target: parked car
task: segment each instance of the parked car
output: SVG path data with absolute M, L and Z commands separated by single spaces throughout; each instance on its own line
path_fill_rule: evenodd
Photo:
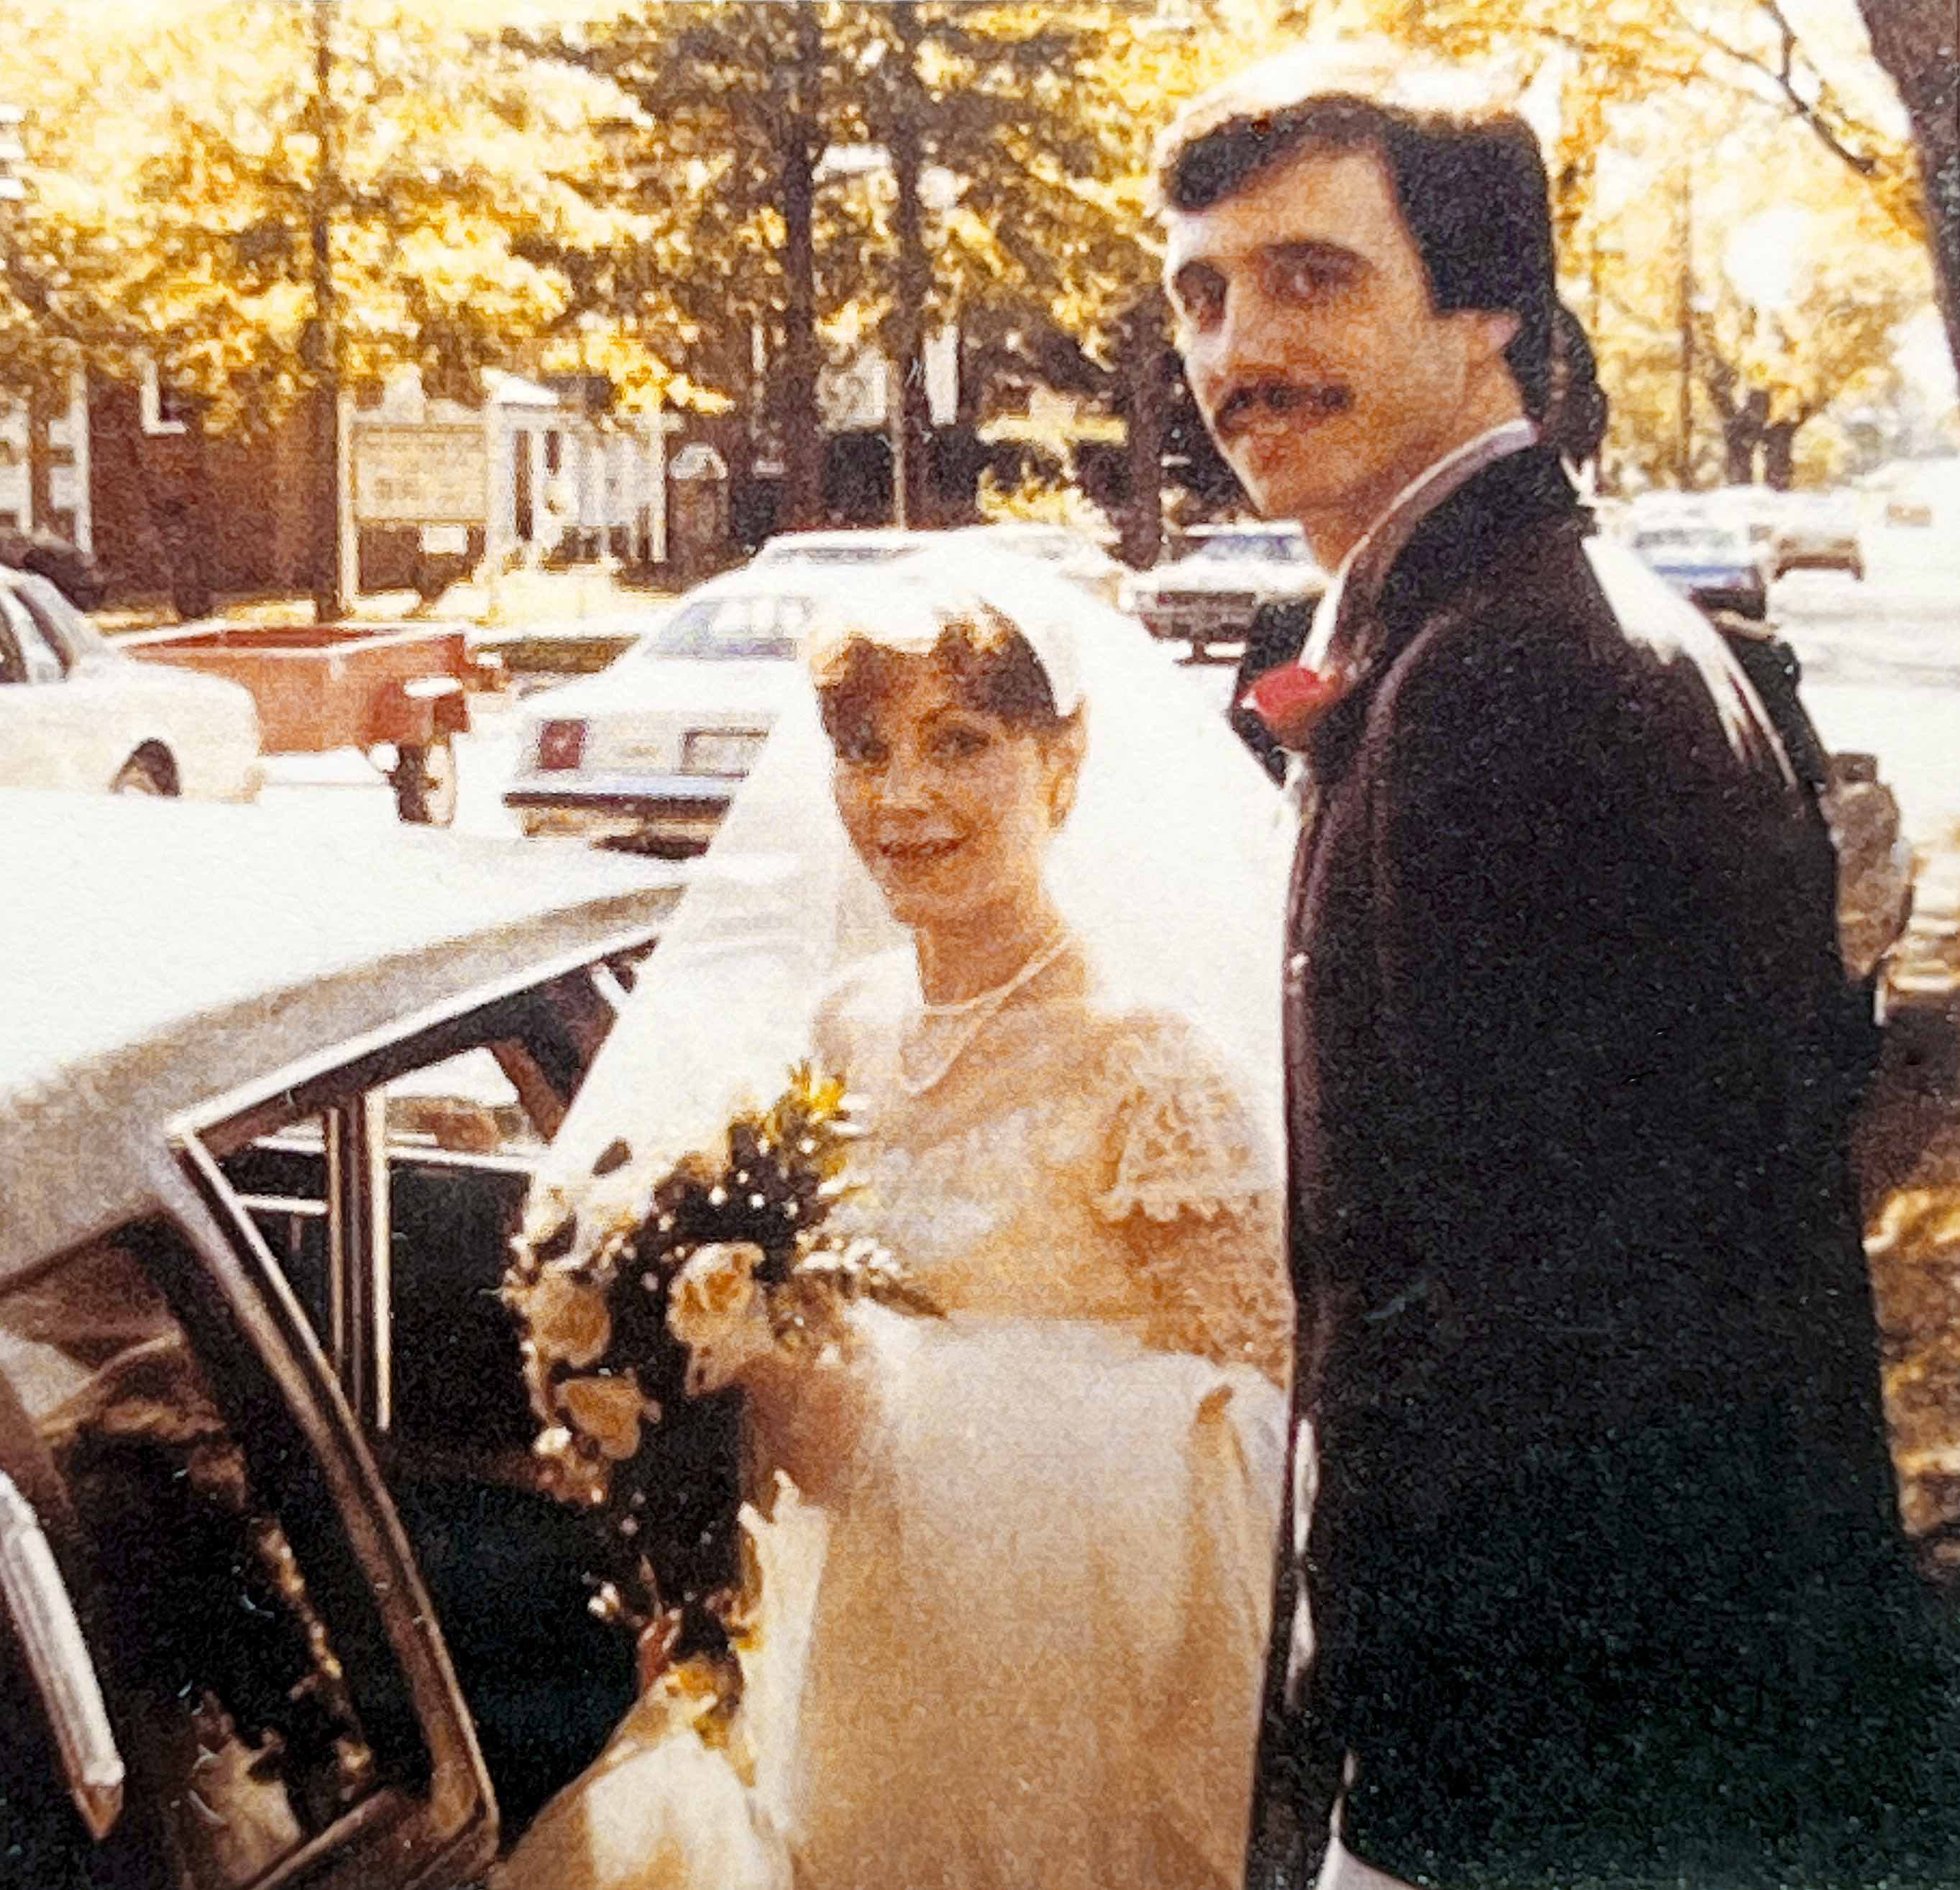
M 1885 961 L 1907 929 L 1914 904 L 1914 853 L 1904 835 L 1896 795 L 1879 775 L 1876 757 L 1866 752 L 1828 752 L 1801 698 L 1801 665 L 1793 648 L 1767 626 L 1723 614 L 1716 624 L 1762 703 L 1794 772 L 1809 789 L 1831 832 L 1838 862 L 1838 931 L 1847 990 L 1849 1028 L 1862 1032 L 1883 1021 Z M 1876 1059 L 1876 1038 L 1867 1037 L 1866 1055 Z
M 631 1647 L 588 1612 L 584 1522 L 538 1486 L 517 1337 L 495 1292 L 536 1150 L 553 1130 L 679 888 L 676 869 L 421 831 L 307 840 L 262 810 L 0 792 L 0 953 L 18 974 L 0 982 L 0 1890 L 78 1890 L 114 1883 L 201 1890 L 304 1882 L 312 1890 L 447 1890 L 476 1882 L 506 1835 L 590 1761 L 635 1693 Z
M 1069 525 L 1032 520 L 1003 520 L 959 529 L 952 535 L 956 541 L 970 542 L 984 548 L 997 547 L 1048 566 L 1109 603 L 1117 603 L 1125 574 L 1124 567 L 1090 535 Z
M 253 698 L 243 687 L 217 678 L 173 671 L 135 661 L 111 642 L 43 577 L 0 569 L 0 786 L 39 786 L 240 801 L 254 798 L 263 782 L 259 716 Z
M 1631 526 L 1629 543 L 1659 575 L 1704 609 L 1726 610 L 1758 621 L 1768 614 L 1768 584 L 1764 556 L 1751 543 L 1745 528 L 1702 512 L 1639 518 Z
M 1846 572 L 1855 579 L 1863 580 L 1865 568 L 1859 518 L 1853 503 L 1824 494 L 1787 495 L 1777 520 L 1772 543 L 1770 574 L 1774 579 L 1796 569 L 1834 569 Z
M 1760 485 L 1742 485 L 1720 488 L 1705 494 L 1673 495 L 1670 502 L 1679 514 L 1704 512 L 1743 531 L 1752 550 L 1766 564 L 1772 562 L 1781 522 L 1787 508 L 1790 496 Z
M 1270 603 L 1312 601 L 1327 585 L 1297 524 L 1274 523 L 1198 527 L 1186 535 L 1192 550 L 1174 562 L 1124 579 L 1118 594 L 1121 607 L 1139 617 L 1153 637 L 1190 642 L 1194 659 L 1204 661 L 1214 642 L 1243 642 L 1256 611 Z
M 885 563 L 906 556 L 919 547 L 927 533 L 899 528 L 861 528 L 778 533 L 767 539 L 750 560 L 748 569 L 790 564 L 851 566 Z
M 504 798 L 527 834 L 569 834 L 680 858 L 703 851 L 758 754 L 778 712 L 800 682 L 799 640 L 819 601 L 863 582 L 854 565 L 838 571 L 798 560 L 759 561 L 704 584 L 650 618 L 641 637 L 603 671 L 527 697 L 515 773 Z

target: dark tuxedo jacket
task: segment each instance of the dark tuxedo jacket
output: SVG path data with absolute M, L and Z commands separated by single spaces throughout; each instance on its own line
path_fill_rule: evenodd
M 1295 1405 L 1318 1435 L 1318 1495 L 1293 1508 L 1281 1555 L 1252 1860 L 1255 1883 L 1307 1882 L 1344 1764 L 1344 1839 L 1379 1869 L 1436 1883 L 1570 1884 L 1583 1874 L 1770 1882 L 1782 1860 L 1877 1853 L 1869 1815 L 1875 1767 L 1900 1794 L 1899 1706 L 1924 1679 L 1879 1401 L 1879 1361 L 1834 1041 L 1842 1018 L 1829 837 L 1713 628 L 1669 610 L 1623 621 L 1586 561 L 1587 518 L 1554 454 L 1533 448 L 1481 471 L 1421 524 L 1380 591 L 1379 653 L 1363 681 L 1316 731 L 1309 760 L 1319 799 L 1296 858 L 1285 990 L 1293 1275 L 1302 1321 Z

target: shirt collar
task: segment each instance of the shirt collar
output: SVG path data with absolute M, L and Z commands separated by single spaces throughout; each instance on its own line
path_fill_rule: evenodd
M 1540 435 L 1534 422 L 1519 417 L 1500 423 L 1465 441 L 1437 460 L 1398 493 L 1343 559 L 1316 610 L 1312 627 L 1300 660 L 1309 667 L 1324 666 L 1344 604 L 1351 597 L 1357 605 L 1373 603 L 1395 559 L 1421 521 L 1475 475 L 1500 459 L 1537 445 Z

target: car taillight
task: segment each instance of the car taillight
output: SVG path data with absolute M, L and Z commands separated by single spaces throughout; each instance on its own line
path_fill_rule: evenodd
M 538 738 L 536 765 L 540 771 L 560 771 L 576 769 L 582 761 L 589 726 L 584 720 L 551 720 L 542 724 Z

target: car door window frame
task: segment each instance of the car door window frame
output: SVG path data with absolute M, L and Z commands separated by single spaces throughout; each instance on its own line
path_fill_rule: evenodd
M 488 1047 L 545 1138 L 554 1133 L 613 1015 L 619 973 L 651 947 L 651 934 L 641 930 L 515 977 L 456 1005 L 434 1008 L 308 1060 L 180 1117 L 170 1127 L 172 1150 L 256 1268 L 277 1272 L 279 1266 L 243 1195 L 232 1187 L 219 1165 L 224 1158 L 305 1117 L 322 1118 L 326 1138 L 327 1331 L 320 1336 L 332 1370 L 358 1420 L 371 1435 L 385 1435 L 394 1419 L 387 1130 L 383 1086 L 393 1078 L 476 1047 Z
M 32 686 L 58 683 L 67 679 L 71 668 L 62 645 L 49 636 L 20 592 L 11 586 L 0 587 L 0 613 L 7 618 L 7 632 L 16 656 L 16 672 L 10 677 L 7 674 L 3 652 L 0 653 L 0 681 L 16 680 Z

